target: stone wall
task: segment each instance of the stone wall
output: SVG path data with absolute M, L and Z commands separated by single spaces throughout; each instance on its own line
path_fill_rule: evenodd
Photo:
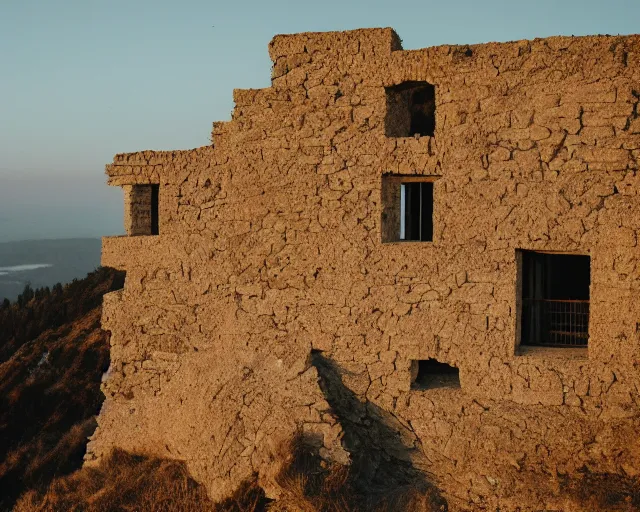
M 106 168 L 110 185 L 160 184 L 160 235 L 104 238 L 102 264 L 127 270 L 126 288 L 105 298 L 103 327 L 112 332 L 111 366 L 103 387 L 107 398 L 86 458 L 96 461 L 115 446 L 185 460 L 194 476 L 207 485 L 213 498 L 222 497 L 255 472 L 274 497 L 279 491 L 272 477 L 278 444 L 301 430 L 319 441 L 325 456 L 344 463 L 356 457 L 344 430 L 381 421 L 395 434 L 371 438 L 372 474 L 395 458 L 427 472 L 443 491 L 451 510 L 508 510 L 573 509 L 561 483 L 585 470 L 633 477 L 640 474 L 640 260 L 637 253 L 640 228 L 640 66 L 640 36 L 547 39 L 404 51 L 391 28 L 337 33 L 312 33 L 274 37 L 268 48 L 274 64 L 271 88 L 235 91 L 232 121 L 214 123 L 211 146 L 185 151 L 121 154 Z M 548 349 L 520 346 L 518 251 L 523 250 L 586 254 L 591 258 L 589 349 Z M 434 179 L 434 242 L 383 242 L 383 178 L 387 174 Z M 389 91 L 407 81 L 435 84 L 435 136 L 390 137 L 386 125 L 407 125 L 389 109 Z M 461 388 L 411 389 L 411 361 L 433 358 L 459 368 Z M 336 365 L 344 389 L 367 407 L 356 417 L 344 418 L 311 352 Z

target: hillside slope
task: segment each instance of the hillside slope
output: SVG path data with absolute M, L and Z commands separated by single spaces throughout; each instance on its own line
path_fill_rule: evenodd
M 63 287 L 57 285 L 52 292 L 26 290 L 16 303 L 9 306 L 5 303 L 0 309 L 0 510 L 10 508 L 20 493 L 29 488 L 46 486 L 54 477 L 80 468 L 85 450 L 86 438 L 95 428 L 95 419 L 104 398 L 99 389 L 102 375 L 109 366 L 109 351 L 108 334 L 100 329 L 101 300 L 104 293 L 122 287 L 124 275 L 111 269 L 100 268 L 86 277 Z

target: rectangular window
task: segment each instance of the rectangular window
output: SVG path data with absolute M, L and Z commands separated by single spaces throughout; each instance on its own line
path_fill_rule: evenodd
M 400 228 L 399 239 L 410 241 L 433 241 L 433 183 L 429 182 L 424 182 L 420 183 L 400 183 Z
M 557 254 L 529 251 L 521 251 L 521 345 L 560 347 L 586 347 L 588 342 L 590 269 L 590 257 L 585 255 Z
M 387 175 L 382 178 L 382 242 L 414 241 L 432 242 L 434 234 L 434 181 L 437 176 L 413 176 Z
M 127 185 L 123 187 L 125 196 L 125 227 L 126 233 L 130 236 L 138 236 L 159 235 L 159 184 L 151 184 L 149 185 Z

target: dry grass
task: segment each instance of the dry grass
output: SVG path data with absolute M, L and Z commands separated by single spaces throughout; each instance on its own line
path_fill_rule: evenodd
M 0 451 L 3 455 L 0 459 L 0 509 L 8 508 L 23 489 L 46 485 L 53 477 L 65 474 L 80 467 L 86 448 L 87 436 L 91 435 L 96 428 L 95 417 L 103 398 L 99 389 L 100 378 L 108 363 L 108 338 L 99 328 L 99 310 L 95 310 L 81 318 L 70 332 L 49 331 L 23 346 L 14 357 L 0 365 Z
M 604 512 L 636 512 L 640 510 L 640 478 L 625 477 L 620 475 L 593 473 L 585 469 L 581 473 L 571 478 L 565 478 L 562 484 L 562 492 L 585 510 L 590 510 Z
M 183 463 L 134 455 L 121 451 L 114 451 L 111 456 L 96 468 L 85 468 L 71 475 L 56 479 L 45 492 L 30 491 L 20 498 L 14 508 L 14 512 L 50 512 L 67 511 L 100 512 L 116 511 L 193 512 L 256 512 L 264 509 L 266 501 L 262 490 L 255 485 L 245 484 L 235 496 L 219 504 L 211 503 L 204 488 L 191 479 Z
M 435 487 L 419 484 L 409 485 L 381 490 L 369 487 L 351 467 L 337 464 L 328 464 L 320 458 L 316 449 L 301 436 L 297 436 L 288 444 L 283 446 L 280 455 L 284 462 L 283 467 L 276 480 L 283 490 L 283 494 L 269 510 L 278 511 L 325 512 L 389 512 L 396 511 L 429 512 L 446 511 L 447 507 Z
M 101 299 L 103 294 L 121 285 L 122 275 L 110 269 L 100 269 L 83 280 L 76 281 L 56 293 L 34 298 L 21 306 L 16 304 L 2 310 L 0 323 L 0 510 L 10 510 L 17 497 L 27 489 L 46 488 L 53 478 L 72 472 L 81 466 L 88 436 L 95 430 L 95 418 L 104 398 L 100 390 L 101 377 L 109 364 L 109 335 L 100 329 Z
M 245 482 L 231 498 L 217 504 L 210 501 L 204 488 L 191 479 L 183 463 L 134 455 L 118 450 L 97 468 L 85 468 L 70 475 L 56 479 L 46 491 L 29 491 L 16 504 L 13 512 L 47 512 L 70 511 L 96 512 L 119 511 L 154 512 L 258 512 L 262 511 L 277 512 L 444 512 L 448 508 L 434 487 L 407 486 L 385 490 L 363 488 L 356 474 L 348 467 L 328 464 L 319 457 L 317 450 L 301 436 L 283 446 L 279 455 L 283 461 L 283 466 L 276 479 L 282 490 L 282 494 L 277 501 L 269 501 L 255 481 Z M 604 512 L 631 512 L 640 510 L 640 482 L 635 479 L 586 472 L 578 477 L 564 482 L 562 493 L 583 509 Z
M 286 460 L 277 478 L 284 494 L 276 501 L 267 500 L 263 491 L 255 482 L 245 482 L 232 497 L 218 504 L 210 501 L 204 488 L 191 479 L 183 462 L 144 457 L 117 450 L 96 468 L 85 468 L 70 475 L 56 479 L 46 491 L 29 491 L 18 500 L 13 512 L 46 512 L 69 511 L 96 512 L 119 511 L 154 512 L 257 512 L 267 510 L 271 512 L 389 512 L 394 511 L 431 512 L 447 510 L 434 492 L 409 486 L 380 496 L 365 492 L 357 486 L 357 477 L 345 466 L 327 465 L 318 455 L 316 450 L 299 437 L 283 447 L 281 455 Z

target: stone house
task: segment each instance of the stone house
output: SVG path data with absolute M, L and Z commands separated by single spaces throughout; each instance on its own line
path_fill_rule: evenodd
M 279 443 L 301 431 L 316 440 L 323 456 L 346 464 L 359 456 L 344 431 L 355 428 L 367 448 L 370 473 L 384 475 L 395 459 L 429 475 L 454 510 L 536 510 L 569 507 L 562 483 L 588 471 L 627 478 L 640 475 L 640 170 L 640 36 L 565 37 L 404 51 L 393 29 L 372 29 L 338 33 L 312 33 L 276 36 L 268 46 L 273 65 L 271 88 L 235 91 L 232 121 L 213 123 L 212 145 L 187 151 L 151 151 L 117 155 L 107 169 L 108 183 L 124 189 L 126 236 L 103 238 L 102 264 L 127 271 L 125 289 L 105 296 L 103 326 L 112 333 L 111 366 L 103 386 L 106 400 L 86 457 L 90 464 L 115 447 L 181 459 L 217 499 L 255 473 L 272 496 L 279 494 L 271 470 Z M 313 362 L 319 357 L 336 369 L 342 395 L 332 396 L 321 366 Z M 340 406 L 349 395 L 363 408 L 351 416 Z M 386 435 L 370 426 L 384 423 Z

